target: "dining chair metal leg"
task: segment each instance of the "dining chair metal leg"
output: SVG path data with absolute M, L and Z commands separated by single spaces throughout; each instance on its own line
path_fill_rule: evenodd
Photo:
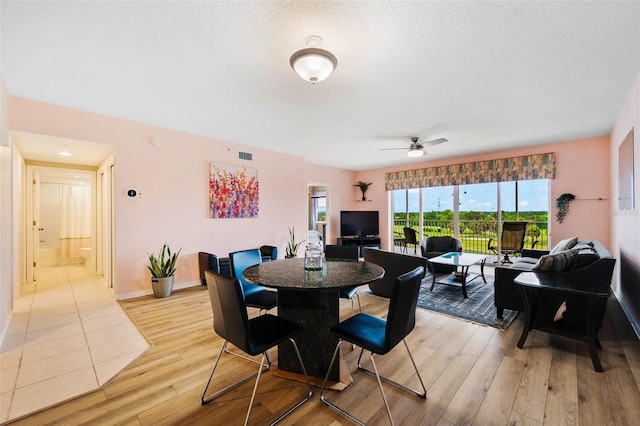
M 350 419 L 354 422 L 362 426 L 366 426 L 366 424 L 352 415 L 336 405 L 331 402 L 324 397 L 324 392 L 328 378 L 336 359 L 340 346 L 342 339 L 339 339 L 335 349 L 329 366 L 324 380 L 322 386 L 320 396 L 320 400 L 324 403 L 342 414 Z
M 356 298 L 357 297 L 359 308 L 359 312 L 362 313 L 361 303 L 360 301 L 359 294 L 357 291 L 355 294 Z M 354 310 L 354 306 L 353 297 L 351 298 L 352 310 L 352 315 L 353 317 L 355 313 Z M 351 343 L 352 351 L 354 351 L 356 346 L 355 343 Z
M 240 386 L 255 377 L 256 379 L 253 389 L 244 425 L 246 426 L 248 423 L 257 391 L 258 386 L 260 379 L 262 373 L 268 371 L 271 363 L 271 359 L 267 351 L 263 352 L 258 371 L 227 387 L 208 398 L 205 397 L 222 354 L 226 352 L 251 361 L 257 364 L 257 361 L 237 354 L 233 352 L 226 351 L 227 341 L 225 341 L 217 357 L 211 374 L 202 396 L 202 406 Z M 312 387 L 304 364 L 301 357 L 297 344 L 293 338 L 289 338 L 295 350 L 299 362 L 306 379 L 309 391 L 304 397 L 286 412 L 276 419 L 269 425 L 275 425 L 312 397 Z
M 399 383 L 389 379 L 383 376 L 378 375 L 377 371 L 372 371 L 365 368 L 361 365 L 361 360 L 364 349 L 361 353 L 358 359 L 358 369 L 374 377 L 379 377 L 383 381 L 407 392 L 426 399 L 426 389 L 419 373 L 413 357 L 404 338 L 403 342 L 406 348 L 413 366 L 422 388 L 422 392 L 407 387 Z M 373 353 L 372 355 L 372 362 L 373 360 Z M 375 370 L 375 363 L 374 368 Z
M 227 345 L 227 347 L 225 347 L 224 352 L 230 355 L 234 355 L 235 356 L 254 363 L 256 364 L 260 364 L 260 362 L 254 359 L 239 353 L 230 350 Z M 268 363 L 267 364 L 267 369 L 269 369 L 271 365 L 271 359 L 268 351 L 268 349 L 266 354 Z
M 379 374 L 374 358 L 374 353 L 370 351 L 370 357 L 374 371 L 369 370 L 361 366 L 361 360 L 364 353 L 364 347 L 358 358 L 358 369 L 376 378 L 387 412 L 390 421 L 392 425 L 394 424 L 389 405 L 382 385 L 382 381 L 392 385 L 407 392 L 426 399 L 426 389 L 418 371 L 416 364 L 405 340 L 403 339 L 406 348 L 423 390 L 422 392 L 414 390 L 387 378 Z M 321 401 L 344 415 L 360 425 L 366 425 L 366 424 L 341 408 L 329 401 L 324 396 L 324 392 L 329 374 L 339 351 L 339 347 L 342 340 L 340 340 L 336 346 L 328 371 L 322 386 L 320 397 Z
M 287 416 L 305 402 L 311 398 L 313 394 L 311 384 L 305 367 L 300 354 L 297 344 L 293 338 L 288 339 L 291 341 L 296 353 L 299 362 L 305 377 L 307 383 L 309 388 L 309 392 L 306 397 L 304 397 L 297 403 L 286 412 L 273 422 L 270 425 L 274 425 Z
M 257 364 L 257 361 L 232 352 L 227 352 L 226 349 L 228 342 L 225 340 L 217 356 L 211 373 L 201 399 L 202 406 L 240 386 L 255 377 L 262 372 L 262 362 L 260 363 L 260 371 L 252 374 L 225 388 L 208 398 L 206 398 L 206 394 L 210 385 L 215 372 L 222 355 L 225 352 L 248 360 Z M 265 367 L 264 371 L 269 370 L 270 360 L 269 362 Z
M 390 409 L 384 390 L 382 386 L 381 377 L 378 372 L 377 367 L 374 360 L 374 355 L 371 351 L 370 356 L 370 358 L 375 372 L 375 376 L 377 380 L 387 412 L 391 425 L 393 426 L 394 424 Z

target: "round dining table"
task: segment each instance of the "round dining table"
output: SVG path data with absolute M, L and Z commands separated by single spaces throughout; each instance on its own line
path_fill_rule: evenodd
M 303 327 L 303 332 L 295 338 L 297 342 L 309 376 L 318 379 L 324 379 L 332 357 L 338 338 L 328 330 L 339 322 L 339 289 L 343 287 L 359 286 L 379 280 L 384 276 L 384 270 L 381 266 L 369 262 L 332 260 L 324 261 L 322 270 L 305 270 L 303 258 L 291 258 L 260 263 L 244 270 L 243 277 L 249 282 L 278 290 L 278 315 Z M 295 352 L 289 343 L 283 343 L 278 346 L 278 369 L 297 374 L 302 374 Z M 341 363 L 335 363 L 329 375 L 330 381 L 341 382 Z

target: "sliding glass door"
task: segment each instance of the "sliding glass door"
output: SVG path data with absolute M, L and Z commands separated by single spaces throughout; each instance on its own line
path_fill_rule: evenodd
M 407 226 L 419 231 L 420 237 L 449 235 L 461 239 L 465 253 L 489 253 L 488 245 L 491 239 L 495 246 L 501 224 L 505 221 L 519 220 L 528 222 L 525 247 L 547 248 L 549 200 L 548 179 L 513 182 L 473 184 L 469 185 L 435 187 L 393 191 L 393 221 L 394 239 L 401 237 L 403 227 Z M 398 239 L 396 250 L 400 250 L 401 246 Z

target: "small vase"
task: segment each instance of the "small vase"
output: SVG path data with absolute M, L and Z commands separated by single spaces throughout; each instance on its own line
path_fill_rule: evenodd
M 156 278 L 152 278 L 152 287 L 154 296 L 160 298 L 169 297 L 171 294 L 174 280 L 174 276 L 168 276 L 170 277 Z

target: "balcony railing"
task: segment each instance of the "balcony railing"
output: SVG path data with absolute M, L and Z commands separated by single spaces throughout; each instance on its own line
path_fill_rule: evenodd
M 466 221 L 459 221 L 459 238 L 463 246 L 463 251 L 468 253 L 491 254 L 491 251 L 488 249 L 490 240 L 492 246 L 497 246 L 498 231 L 496 222 L 479 220 L 468 220 Z M 528 221 L 527 230 L 524 248 L 548 249 L 548 226 L 547 222 L 534 221 Z M 422 238 L 429 236 L 455 236 L 454 226 L 454 221 L 440 220 L 436 221 L 424 221 L 422 233 Z M 419 222 L 415 221 L 399 220 L 394 221 L 394 238 L 404 238 L 403 228 L 407 226 L 416 230 L 420 235 Z

